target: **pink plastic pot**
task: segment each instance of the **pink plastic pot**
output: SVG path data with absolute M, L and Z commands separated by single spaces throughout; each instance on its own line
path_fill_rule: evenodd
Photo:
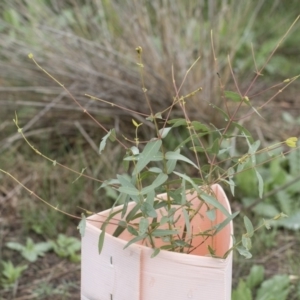
M 215 236 L 205 241 L 202 246 L 188 254 L 165 251 L 161 251 L 156 257 L 152 258 L 153 249 L 135 243 L 124 250 L 126 243 L 134 237 L 125 231 L 117 238 L 111 235 L 118 226 L 113 224 L 106 227 L 106 234 L 102 253 L 98 255 L 98 243 L 101 225 L 112 210 L 107 210 L 88 218 L 85 234 L 82 240 L 81 299 L 86 300 L 190 300 L 231 300 L 232 266 L 232 252 L 224 259 L 210 257 L 207 249 L 208 243 L 216 251 L 216 255 L 221 256 L 232 246 L 233 224 L 231 222 Z M 216 211 L 216 217 L 213 222 L 208 219 L 205 212 L 207 208 L 203 205 L 197 217 L 193 218 L 192 225 L 194 232 L 211 228 L 212 225 L 220 223 L 227 218 L 220 211 Z M 218 201 L 231 213 L 230 205 L 222 188 L 218 185 L 213 185 L 212 188 Z M 198 245 L 204 238 L 199 236 L 193 239 L 193 244 Z M 184 229 L 184 220 L 182 216 L 179 221 L 179 228 Z M 199 205 L 199 199 L 192 200 L 193 205 Z M 187 195 L 187 200 L 192 199 L 195 195 Z M 135 203 L 129 203 L 128 212 Z M 114 220 L 120 219 L 120 215 L 116 215 Z M 114 208 L 119 210 L 122 206 Z

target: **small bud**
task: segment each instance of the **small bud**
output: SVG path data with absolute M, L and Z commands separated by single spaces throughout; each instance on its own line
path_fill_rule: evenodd
M 141 54 L 142 52 L 142 48 L 143 47 L 139 46 L 135 49 L 138 54 Z
M 289 138 L 285 141 L 285 143 L 286 145 L 291 148 L 295 148 L 297 145 L 298 138 L 296 137 L 291 137 Z
M 33 59 L 33 54 L 31 53 L 29 53 L 28 56 L 30 59 Z

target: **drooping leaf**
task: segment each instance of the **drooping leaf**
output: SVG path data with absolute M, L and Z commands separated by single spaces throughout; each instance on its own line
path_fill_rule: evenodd
M 153 258 L 159 254 L 160 250 L 160 248 L 155 248 L 152 254 L 151 253 L 151 258 Z
M 140 235 L 132 239 L 125 245 L 123 249 L 125 249 L 130 246 L 130 245 L 146 238 L 148 236 L 145 234 L 141 235 Z
M 216 228 L 216 232 L 219 232 L 220 231 L 232 221 L 239 213 L 240 212 L 236 212 L 232 214 L 225 219 L 225 220 L 218 224 L 213 227 Z
M 82 212 L 81 217 L 81 219 L 77 227 L 77 229 L 78 229 L 81 236 L 82 237 L 84 237 L 86 225 L 86 217 Z
M 165 154 L 165 158 L 168 160 L 178 160 L 186 162 L 192 165 L 197 169 L 198 169 L 198 166 L 196 164 L 186 157 L 177 152 L 170 151 Z
M 106 145 L 107 139 L 111 137 L 112 135 L 112 142 L 115 138 L 115 130 L 113 129 L 111 130 L 102 138 L 99 148 L 99 154 L 101 154 L 104 149 Z

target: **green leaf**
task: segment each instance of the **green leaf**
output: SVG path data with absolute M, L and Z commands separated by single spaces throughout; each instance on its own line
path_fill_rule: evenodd
M 167 168 L 167 174 L 169 174 L 173 172 L 175 168 L 177 163 L 177 159 L 169 159 L 166 164 Z M 175 150 L 174 152 L 178 154 L 180 153 L 180 149 Z
M 182 178 L 186 181 L 189 182 L 199 195 L 201 192 L 199 188 L 198 185 L 195 184 L 194 180 L 185 174 L 184 174 L 174 171 L 173 173 L 178 176 Z
M 128 232 L 135 236 L 138 236 L 139 234 L 139 232 L 132 226 L 128 225 L 127 228 Z
M 210 150 L 211 150 L 211 153 L 216 154 L 220 153 L 219 152 L 219 138 L 218 138 L 216 139 L 215 139 Z
M 247 236 L 246 235 L 242 235 L 242 243 L 246 250 L 250 250 L 252 247 L 251 239 Z
M 264 185 L 263 179 L 259 172 L 255 169 L 256 176 L 258 181 L 259 196 L 261 199 L 263 195 Z
M 141 218 L 139 222 L 139 234 L 142 235 L 146 233 L 148 229 L 149 223 L 148 219 L 146 218 Z
M 81 236 L 82 237 L 84 237 L 86 225 L 86 217 L 82 212 L 81 217 L 81 219 L 77 227 L 77 229 L 78 229 Z
M 161 229 L 157 229 L 153 231 L 152 234 L 153 236 L 157 237 L 161 237 L 171 235 L 175 235 L 179 233 L 177 230 L 167 230 Z
M 253 143 L 254 142 L 253 138 L 251 134 L 248 130 L 238 123 L 234 122 L 232 122 L 233 125 L 239 129 L 244 136 L 246 136 L 250 143 Z
M 142 153 L 140 154 L 139 159 L 134 170 L 133 175 L 137 175 L 151 160 L 155 158 L 155 156 L 159 151 L 160 148 L 162 144 L 162 141 L 158 139 L 157 140 L 149 142 L 145 147 Z
M 160 250 L 160 248 L 155 248 L 151 256 L 151 258 L 153 258 L 159 254 Z
M 202 191 L 199 195 L 199 197 L 205 201 L 206 203 L 210 204 L 221 211 L 222 213 L 228 217 L 230 216 L 230 214 L 224 206 L 214 197 L 207 194 Z
M 210 103 L 211 107 L 214 109 L 218 110 L 222 115 L 225 121 L 228 121 L 229 119 L 229 117 L 225 111 L 215 105 Z
M 230 91 L 224 91 L 225 97 L 228 99 L 230 99 L 234 101 L 235 102 L 241 102 L 243 100 L 241 96 L 237 93 Z
M 149 203 L 145 202 L 141 205 L 141 208 L 140 208 L 144 215 L 149 217 L 156 218 L 157 216 L 156 210 L 149 204 Z
M 214 221 L 216 217 L 215 208 L 209 210 L 207 210 L 206 213 L 207 216 L 210 221 Z
M 164 174 L 165 173 L 160 173 L 155 179 L 151 185 L 143 188 L 141 191 L 142 196 L 143 195 L 147 194 L 151 191 L 156 189 L 156 188 L 160 186 L 168 179 L 168 175 Z
M 240 279 L 239 283 L 237 287 L 232 293 L 232 299 L 230 300 L 253 300 L 252 294 L 251 291 L 245 282 L 246 281 L 244 281 Z
M 248 237 L 251 238 L 253 236 L 254 230 L 252 223 L 248 217 L 246 216 L 244 216 L 244 222 Z
M 107 140 L 112 134 L 112 140 L 116 139 L 115 138 L 115 133 L 114 129 L 112 130 L 111 130 L 102 138 L 99 148 L 99 154 L 101 154 L 104 149 L 106 145 Z
M 117 175 L 117 177 L 121 185 L 118 189 L 119 192 L 134 196 L 136 196 L 140 195 L 140 191 L 123 175 Z
M 173 124 L 172 126 L 173 128 L 176 127 L 182 126 L 184 126 L 182 125 L 187 126 L 187 122 L 186 119 L 182 118 L 178 118 L 180 119 L 174 119 L 168 120 L 168 124 Z
M 152 208 L 154 206 L 155 192 L 156 191 L 152 190 L 147 194 L 146 201 Z
M 190 238 L 191 236 L 191 231 L 190 220 L 189 215 L 185 208 L 183 206 L 182 210 L 185 222 L 185 229 L 187 233 L 187 238 Z
M 241 246 L 240 246 L 236 248 L 237 250 L 240 254 L 241 255 L 245 257 L 246 259 L 250 259 L 252 256 L 252 255 L 245 247 Z
M 198 131 L 203 131 L 208 132 L 210 129 L 205 125 L 198 121 L 192 121 L 191 123 L 195 130 Z
M 148 236 L 145 234 L 138 236 L 129 241 L 124 247 L 123 249 L 125 249 L 130 246 L 130 245 L 146 238 Z
M 100 256 L 101 253 L 103 248 L 105 235 L 105 231 L 107 223 L 104 223 L 101 228 L 101 232 L 99 236 L 98 245 L 98 252 Z
M 159 134 L 162 139 L 164 139 L 172 128 L 173 127 L 167 127 L 163 128 L 159 130 Z
M 240 212 L 236 212 L 234 213 L 229 216 L 222 222 L 214 226 L 215 229 L 216 227 L 216 232 L 219 232 L 220 231 L 235 218 L 239 213 Z
M 170 151 L 165 154 L 165 158 L 168 160 L 178 160 L 186 162 L 192 165 L 197 169 L 198 169 L 198 166 L 196 164 L 186 157 L 182 155 L 177 152 Z
M 256 300 L 287 300 L 291 298 L 287 298 L 291 289 L 289 276 L 285 274 L 286 275 L 276 275 L 269 279 L 263 282 L 261 286 L 257 292 Z
M 263 266 L 255 265 L 251 267 L 250 273 L 247 278 L 246 281 L 248 287 L 252 290 L 253 290 L 263 282 L 264 278 L 264 268 Z
M 134 220 L 137 213 L 140 210 L 141 204 L 140 202 L 136 204 L 127 215 L 126 218 L 126 222 L 129 223 Z
M 163 172 L 162 169 L 161 169 L 157 167 L 151 167 L 153 168 L 149 168 L 149 172 L 156 173 L 162 173 Z

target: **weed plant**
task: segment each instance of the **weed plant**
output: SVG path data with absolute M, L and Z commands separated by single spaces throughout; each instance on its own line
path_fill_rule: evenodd
M 127 216 L 120 221 L 114 235 L 118 237 L 125 229 L 134 237 L 127 243 L 126 247 L 135 242 L 145 243 L 154 249 L 153 256 L 157 255 L 162 249 L 189 253 L 201 246 L 207 240 L 213 237 L 227 225 L 238 213 L 230 214 L 216 199 L 211 187 L 215 182 L 228 185 L 233 195 L 235 190 L 235 175 L 251 169 L 257 181 L 259 197 L 263 196 L 264 181 L 257 168 L 261 165 L 287 154 L 290 150 L 278 154 L 273 152 L 283 145 L 292 148 L 297 148 L 297 136 L 261 149 L 259 140 L 254 140 L 251 134 L 242 124 L 243 120 L 255 114 L 261 116 L 261 110 L 300 76 L 285 79 L 282 83 L 272 86 L 266 90 L 275 90 L 272 96 L 263 103 L 256 105 L 253 100 L 257 95 L 262 96 L 264 91 L 251 95 L 251 89 L 280 45 L 299 18 L 298 17 L 271 53 L 262 67 L 258 68 L 253 52 L 254 64 L 256 68 L 256 75 L 245 92 L 241 92 L 232 68 L 229 55 L 228 60 L 236 91 L 226 90 L 219 76 L 221 98 L 224 103 L 225 110 L 213 103 L 208 103 L 222 121 L 223 127 L 191 120 L 187 108 L 192 98 L 202 91 L 202 86 L 187 94 L 182 94 L 182 88 L 189 74 L 199 59 L 188 69 L 179 86 L 176 81 L 174 67 L 172 67 L 172 80 L 175 92 L 172 104 L 161 111 L 154 112 L 148 93 L 148 86 L 146 86 L 142 46 L 136 48 L 138 59 L 137 65 L 140 71 L 141 84 L 147 106 L 149 110 L 147 114 L 86 94 L 92 100 L 108 103 L 113 107 L 139 115 L 144 121 L 140 123 L 133 119 L 132 122 L 135 129 L 134 137 L 118 136 L 115 129 L 109 130 L 90 113 L 80 103 L 62 83 L 37 63 L 32 54 L 28 55 L 36 65 L 66 92 L 77 105 L 106 133 L 99 146 L 99 154 L 101 155 L 109 139 L 113 142 L 117 142 L 126 152 L 123 160 L 125 173 L 108 180 L 103 181 L 84 174 L 85 168 L 81 172 L 73 170 L 40 152 L 28 139 L 20 126 L 17 113 L 14 120 L 19 132 L 33 151 L 56 166 L 66 169 L 78 175 L 74 182 L 83 177 L 102 183 L 100 188 L 109 187 L 118 194 L 115 205 L 123 202 L 122 217 Z M 255 229 L 246 215 L 244 221 L 246 231 L 238 241 L 224 254 L 225 258 L 231 250 L 236 249 L 247 258 L 251 257 L 252 237 L 255 231 L 264 226 L 270 229 L 270 221 L 266 220 Z M 216 210 L 220 210 L 226 217 L 225 220 L 202 232 L 193 232 L 190 223 L 198 214 L 202 206 L 206 207 L 207 217 L 213 222 L 216 217 Z M 183 140 L 179 140 L 170 151 L 165 139 L 172 130 L 181 126 Z M 77 217 L 51 204 L 25 186 L 9 173 L 0 168 L 3 173 L 8 175 L 22 186 L 31 194 L 55 210 L 75 218 Z M 140 140 L 139 129 L 145 123 L 151 123 L 154 130 L 151 140 Z M 117 213 L 113 210 L 101 227 L 102 232 L 99 238 L 99 253 L 103 247 L 105 228 L 109 222 L 116 222 L 114 217 Z M 182 210 L 185 224 L 183 232 L 178 232 L 175 214 L 178 209 Z M 80 233 L 84 234 L 86 215 L 90 213 L 90 209 L 84 209 L 79 227 Z M 187 194 L 194 194 L 200 199 L 197 208 L 191 206 L 191 201 L 187 199 Z M 181 171 L 184 164 L 194 169 L 195 177 L 190 177 Z M 173 109 L 176 105 L 182 110 L 182 118 L 173 118 Z M 193 160 L 182 154 L 181 149 L 188 149 L 193 156 Z M 269 153 L 270 158 L 258 163 L 257 157 Z M 193 244 L 193 240 L 201 234 L 203 241 L 198 245 Z M 157 247 L 155 241 L 160 238 L 167 244 Z M 157 198 L 157 192 L 166 192 L 166 198 Z M 131 211 L 127 211 L 129 201 L 136 202 Z M 212 53 L 215 53 L 213 35 L 211 34 Z M 285 214 L 279 213 L 272 220 L 279 220 Z M 210 255 L 215 256 L 216 250 L 209 246 Z M 246 107 L 247 111 L 240 114 L 241 107 Z M 217 68 L 217 58 L 213 57 Z M 163 215 L 158 219 L 158 211 Z M 140 218 L 137 225 L 136 218 Z M 239 142 L 243 147 L 238 147 Z M 160 211 L 165 211 L 166 215 Z

